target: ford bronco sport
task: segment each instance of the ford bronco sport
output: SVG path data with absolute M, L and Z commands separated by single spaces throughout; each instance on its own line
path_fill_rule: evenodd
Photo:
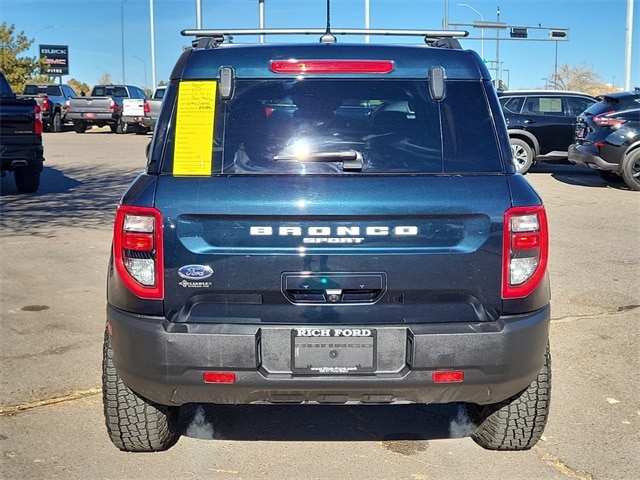
M 218 32 L 201 30 L 182 33 L 198 37 L 174 67 L 148 154 L 147 168 L 125 192 L 117 209 L 108 279 L 103 368 L 103 398 L 107 429 L 113 443 L 124 451 L 157 451 L 172 447 L 182 433 L 178 411 L 185 404 L 336 404 L 463 403 L 476 425 L 472 438 L 485 449 L 528 450 L 539 440 L 548 417 L 550 388 L 548 246 L 547 221 L 542 201 L 524 177 L 515 173 L 506 126 L 487 68 L 475 52 L 437 46 L 460 46 L 456 38 L 434 40 L 447 32 L 422 32 L 426 45 L 342 44 L 324 36 L 319 44 L 229 44 L 226 35 L 284 33 L 279 30 Z M 351 30 L 337 33 L 365 35 L 368 31 Z

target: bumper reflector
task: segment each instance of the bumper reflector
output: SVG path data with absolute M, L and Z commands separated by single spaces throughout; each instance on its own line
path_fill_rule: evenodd
M 204 372 L 203 379 L 205 383 L 224 383 L 228 384 L 235 383 L 236 378 L 236 374 L 232 372 Z
M 464 371 L 437 371 L 433 372 L 432 379 L 434 383 L 458 383 L 463 381 L 464 377 Z

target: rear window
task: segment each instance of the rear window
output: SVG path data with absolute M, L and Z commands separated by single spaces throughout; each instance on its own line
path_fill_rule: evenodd
M 232 100 L 216 99 L 211 143 L 211 174 L 295 174 L 423 174 L 501 172 L 502 168 L 491 112 L 481 82 L 448 81 L 445 100 L 441 102 L 431 100 L 427 81 L 379 79 L 342 80 L 237 80 Z M 188 161 L 180 147 L 187 137 L 179 133 L 176 140 L 175 130 L 180 130 L 181 115 L 180 108 L 176 107 L 177 127 L 168 137 L 162 169 L 164 173 L 181 173 L 180 163 Z M 208 174 L 208 160 L 206 171 L 199 174 Z
M 62 95 L 61 91 L 61 87 L 57 86 L 47 86 L 46 89 L 46 93 L 47 95 L 56 96 L 60 96 Z
M 26 85 L 24 90 L 24 94 L 27 95 L 33 95 L 46 94 L 47 92 L 47 86 L 31 85 Z

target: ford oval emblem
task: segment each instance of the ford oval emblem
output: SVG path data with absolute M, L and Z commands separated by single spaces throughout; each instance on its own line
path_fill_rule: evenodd
M 189 280 L 199 280 L 209 278 L 213 273 L 213 269 L 208 266 L 204 265 L 187 265 L 178 269 L 178 275 L 183 278 Z

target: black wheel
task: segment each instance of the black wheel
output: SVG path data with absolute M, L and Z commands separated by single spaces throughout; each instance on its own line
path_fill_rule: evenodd
M 607 170 L 597 170 L 598 173 L 600 177 L 604 180 L 609 183 L 616 184 L 624 183 L 624 181 L 622 177 L 617 173 L 613 171 Z
M 180 436 L 179 423 L 179 407 L 164 406 L 156 404 L 138 395 L 127 387 L 118 375 L 113 363 L 113 351 L 109 345 L 109 333 L 105 330 L 103 350 L 103 370 L 102 379 L 104 415 L 109 436 L 114 445 L 123 451 L 136 452 L 151 452 L 167 450 L 176 443 Z
M 40 181 L 40 171 L 37 169 L 28 166 L 26 167 L 17 168 L 14 172 L 15 182 L 18 192 L 23 193 L 34 193 L 38 190 Z
M 121 134 L 128 133 L 129 131 L 129 125 L 126 123 L 122 122 L 122 120 L 118 120 L 117 124 L 115 124 L 115 131 L 112 125 L 112 131 L 113 131 L 117 134 Z
M 61 132 L 63 128 L 63 124 L 61 115 L 59 111 L 56 111 L 52 120 L 51 125 L 51 131 L 57 133 Z
M 533 164 L 533 151 L 529 144 L 523 140 L 516 138 L 510 139 L 512 155 L 512 160 L 517 172 L 523 174 L 527 172 Z
M 140 125 L 139 124 L 135 130 L 135 133 L 141 135 L 145 135 L 149 133 L 150 129 L 150 127 L 147 127 Z
M 493 405 L 481 406 L 474 405 L 470 407 L 471 416 L 478 425 L 472 435 L 472 439 L 479 445 L 488 450 L 506 450 L 517 451 L 530 449 L 538 442 L 544 430 L 549 413 L 551 386 L 551 359 L 548 345 L 544 364 L 535 380 L 524 390 L 511 398 Z
M 87 123 L 81 120 L 79 121 L 73 121 L 74 131 L 77 133 L 85 133 L 87 129 Z
M 629 188 L 636 191 L 640 191 L 640 149 L 636 149 L 636 150 L 627 155 L 623 160 L 622 169 L 622 178 Z

